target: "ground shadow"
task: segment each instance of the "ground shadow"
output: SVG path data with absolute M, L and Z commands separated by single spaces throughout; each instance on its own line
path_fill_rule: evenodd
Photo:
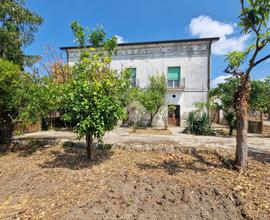
M 264 163 L 270 163 L 270 152 L 259 152 L 255 150 L 257 149 L 249 148 L 248 155 L 250 158 L 258 161 Z
M 92 161 L 86 158 L 86 151 L 84 147 L 76 147 L 72 146 L 71 148 L 70 146 L 62 147 L 65 149 L 62 151 L 54 151 L 50 152 L 53 154 L 54 159 L 51 160 L 46 162 L 45 163 L 40 165 L 43 168 L 65 168 L 73 170 L 83 169 L 86 168 L 90 168 L 94 165 L 96 165 L 100 164 L 109 159 L 113 154 L 113 150 L 112 152 L 111 148 L 106 145 L 104 146 L 99 145 L 97 146 L 99 147 L 94 149 L 94 160 Z
M 50 146 L 54 146 L 57 141 L 57 139 L 55 138 L 41 138 L 37 139 L 33 138 L 29 139 L 20 139 L 13 142 L 11 148 L 10 146 L 9 152 L 18 152 L 19 154 L 19 156 L 26 157 L 30 156 L 37 152 L 37 151 L 41 151 L 46 149 Z
M 170 175 L 174 175 L 179 172 L 181 172 L 185 170 L 192 170 L 196 172 L 208 172 L 208 170 L 205 166 L 209 167 L 220 168 L 233 169 L 233 161 L 225 156 L 222 155 L 215 151 L 199 150 L 193 149 L 195 148 L 189 148 L 192 149 L 185 152 L 184 153 L 184 154 L 188 154 L 193 156 L 194 159 L 192 161 L 180 160 L 163 160 L 161 163 L 157 164 L 148 163 L 140 164 L 136 164 L 139 168 L 144 170 L 149 169 L 163 169 Z M 207 159 L 207 158 L 202 155 L 206 154 L 207 152 L 208 156 L 210 153 L 212 157 L 215 157 L 216 162 L 212 162 L 208 160 Z
M 266 139 L 270 138 L 270 135 L 260 134 L 254 135 L 256 134 L 252 134 L 252 136 L 249 136 L 247 137 L 252 139 L 253 138 L 266 138 Z M 250 134 L 252 133 L 247 133 Z
M 170 175 L 174 175 L 185 170 L 193 170 L 198 172 L 202 172 L 207 170 L 206 169 L 197 167 L 195 160 L 194 162 L 184 163 L 180 161 L 172 160 L 165 160 L 158 164 L 147 163 L 141 164 L 137 164 L 138 167 L 143 170 L 156 169 L 163 169 Z

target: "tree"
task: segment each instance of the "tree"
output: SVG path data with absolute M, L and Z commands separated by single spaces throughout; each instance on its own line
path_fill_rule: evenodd
M 217 107 L 225 113 L 225 120 L 227 121 L 229 128 L 229 135 L 232 136 L 233 130 L 236 129 L 236 115 L 234 107 L 235 98 L 235 92 L 237 91 L 237 87 L 239 83 L 239 79 L 238 78 L 230 77 L 231 78 L 226 78 L 224 83 L 220 83 L 217 87 L 210 90 L 210 96 L 213 101 Z
M 17 96 L 19 85 L 19 79 L 21 78 L 21 74 L 20 67 L 6 60 L 0 59 L 0 144 L 1 148 L 5 147 L 11 143 L 12 133 L 13 128 L 12 119 L 17 116 L 18 112 L 16 110 L 16 105 L 18 94 Z
M 225 119 L 229 126 L 229 135 L 232 136 L 233 129 L 236 129 L 236 114 L 234 106 L 235 104 L 235 93 L 239 84 L 239 78 L 232 77 L 225 79 L 225 83 L 221 83 L 215 88 L 210 90 L 210 96 L 214 101 L 214 102 L 217 107 L 225 112 Z M 250 107 L 248 112 L 253 112 L 258 111 L 263 112 L 267 112 L 267 108 L 269 104 L 270 96 L 270 84 L 265 80 L 251 80 L 250 83 L 251 90 L 250 95 L 248 98 L 248 103 Z
M 142 90 L 140 95 L 139 96 L 139 100 L 142 105 L 145 109 L 150 115 L 148 126 L 151 127 L 152 125 L 153 120 L 155 116 L 159 111 L 161 109 L 165 102 L 165 98 L 167 86 L 166 85 L 166 80 L 164 74 L 158 74 L 149 77 L 149 85 L 143 90 Z
M 1 150 L 7 150 L 11 142 L 12 138 L 12 134 L 14 125 L 17 121 L 32 122 L 37 120 L 48 113 L 45 111 L 51 106 L 50 102 L 54 100 L 52 95 L 49 93 L 53 91 L 49 86 L 44 79 L 37 76 L 36 75 L 23 72 L 19 66 L 9 61 L 0 58 L 0 142 Z
M 34 77 L 19 70 L 22 70 L 24 64 L 31 64 L 38 58 L 36 57 L 26 56 L 23 52 L 22 47 L 29 45 L 34 41 L 34 34 L 38 29 L 38 27 L 43 21 L 41 17 L 25 8 L 25 4 L 24 0 L 0 0 L 0 49 L 1 67 L 0 72 L 1 76 L 1 92 L 0 96 L 1 101 L 0 106 L 0 127 L 1 131 L 0 137 L 2 145 L 9 145 L 11 141 L 14 120 L 17 120 L 17 117 L 21 115 L 22 111 L 28 103 L 26 101 L 32 100 L 27 98 L 32 94 L 28 91 L 33 88 Z
M 268 120 L 270 120 L 270 102 L 268 102 L 267 109 L 268 116 Z M 269 87 L 270 85 L 270 75 L 269 75 L 265 78 L 265 82 L 268 83 Z
M 0 57 L 7 60 L 11 61 L 15 64 L 17 64 L 22 68 L 25 63 L 30 63 L 38 57 L 25 56 L 21 47 L 30 45 L 34 40 L 34 33 L 37 32 L 39 25 L 41 25 L 43 21 L 41 17 L 36 14 L 25 8 L 25 0 L 0 0 Z
M 105 32 L 99 27 L 88 33 L 84 33 L 84 28 L 76 22 L 72 22 L 72 29 L 78 43 L 81 48 L 81 55 L 79 60 L 72 68 L 70 73 L 67 78 L 66 82 L 60 86 L 62 91 L 62 112 L 64 112 L 64 119 L 68 122 L 74 124 L 74 130 L 80 138 L 85 135 L 86 139 L 87 158 L 93 160 L 93 138 L 98 138 L 100 142 L 106 131 L 112 130 L 116 126 L 118 121 L 126 115 L 125 102 L 126 104 L 126 92 L 131 85 L 129 80 L 130 76 L 130 72 L 125 70 L 120 73 L 110 69 L 111 56 L 116 49 L 116 37 L 105 40 Z M 86 37 L 92 47 L 88 50 L 85 45 Z
M 251 111 L 256 112 L 254 111 L 259 111 L 261 115 L 261 132 L 263 129 L 263 113 L 267 112 L 268 106 L 269 108 L 270 98 L 270 83 L 267 82 L 267 80 L 252 80 L 251 83 L 251 90 L 249 100 L 250 107 Z
M 267 51 L 266 49 L 270 42 L 269 14 L 270 12 L 270 0 L 240 0 L 241 10 L 239 25 L 242 29 L 242 33 L 252 35 L 253 39 L 253 44 L 251 45 L 243 52 L 235 51 L 228 54 L 226 59 L 228 63 L 228 66 L 225 71 L 239 78 L 240 80 L 235 97 L 235 107 L 237 122 L 236 149 L 236 153 L 235 164 L 239 169 L 243 169 L 247 167 L 247 146 L 248 109 L 249 107 L 248 100 L 250 89 L 250 75 L 253 69 L 265 61 L 270 58 L 270 54 L 264 54 L 263 51 Z M 246 60 L 248 60 L 245 71 L 242 70 Z

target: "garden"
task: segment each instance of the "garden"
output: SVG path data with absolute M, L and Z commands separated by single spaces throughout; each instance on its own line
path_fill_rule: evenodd
M 269 0 L 240 0 L 241 10 L 238 22 L 241 34 L 252 35 L 253 39 L 245 50 L 231 52 L 226 55 L 226 72 L 230 76 L 210 91 L 207 102 L 194 102 L 194 111 L 190 111 L 181 127 L 169 127 L 167 115 L 176 110 L 165 100 L 167 89 L 166 78 L 163 73 L 150 76 L 148 85 L 144 88 L 133 87 L 131 83 L 133 69 L 125 68 L 120 72 L 111 69 L 110 64 L 117 51 L 117 36 L 108 37 L 101 25 L 91 29 L 83 26 L 76 21 L 71 23 L 71 29 L 80 52 L 78 62 L 71 66 L 56 58 L 46 65 L 47 74 L 39 74 L 38 70 L 29 71 L 29 68 L 39 61 L 40 57 L 26 55 L 23 48 L 34 42 L 34 35 L 43 21 L 42 17 L 29 10 L 21 0 L 2 0 L 0 7 L 0 193 L 0 219 L 268 219 L 270 215 L 270 136 L 269 132 L 270 98 L 270 77 L 259 80 L 250 79 L 253 69 L 270 58 L 267 48 L 270 44 L 269 16 L 270 4 Z M 18 128 L 30 126 L 32 130 L 36 123 L 40 123 L 52 129 L 25 134 Z M 223 112 L 224 124 L 215 124 L 211 112 Z M 259 116 L 258 129 L 260 134 L 248 133 L 255 117 L 257 121 Z M 153 126 L 158 117 L 165 127 L 159 128 Z M 60 130 L 53 130 L 56 116 L 59 120 Z

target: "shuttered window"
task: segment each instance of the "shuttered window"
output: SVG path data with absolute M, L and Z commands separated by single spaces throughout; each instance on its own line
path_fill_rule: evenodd
M 131 83 L 132 87 L 136 87 L 136 68 L 129 68 L 129 69 L 131 72 Z
M 167 75 L 167 79 L 168 87 L 171 88 L 179 87 L 180 85 L 180 67 L 168 67 Z

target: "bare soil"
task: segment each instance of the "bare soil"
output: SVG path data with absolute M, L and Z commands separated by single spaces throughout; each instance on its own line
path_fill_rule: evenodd
M 153 135 L 172 135 L 172 132 L 171 131 L 167 129 L 153 128 L 134 128 L 129 131 L 130 134 L 136 134 Z
M 231 168 L 232 150 L 221 150 L 199 149 L 193 152 L 188 151 L 181 153 L 148 152 L 102 149 L 96 150 L 95 161 L 91 162 L 86 160 L 84 148 L 56 147 L 34 145 L 24 149 L 0 157 L 0 219 L 234 219 L 270 219 L 270 154 L 259 153 L 250 155 L 249 167 L 248 171 L 240 173 Z

